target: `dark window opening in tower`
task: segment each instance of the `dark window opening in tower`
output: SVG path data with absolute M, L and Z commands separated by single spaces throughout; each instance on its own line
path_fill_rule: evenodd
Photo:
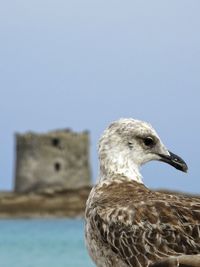
M 52 145 L 56 147 L 59 147 L 60 143 L 60 139 L 55 137 L 53 138 L 52 139 Z
M 61 164 L 57 162 L 54 164 L 54 167 L 55 171 L 58 171 L 56 172 L 60 171 L 61 167 Z

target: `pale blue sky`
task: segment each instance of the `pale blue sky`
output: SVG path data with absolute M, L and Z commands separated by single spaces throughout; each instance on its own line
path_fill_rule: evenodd
M 105 127 L 113 120 L 123 117 L 132 117 L 148 121 L 152 123 L 169 149 L 184 158 L 190 167 L 187 175 L 178 171 L 167 165 L 160 163 L 149 163 L 142 171 L 145 183 L 151 187 L 162 187 L 198 193 L 200 189 L 200 154 L 200 18 L 199 14 L 200 6 L 200 1 L 169 0 L 165 1 L 158 1 L 76 0 L 71 1 L 61 0 L 51 1 L 43 0 L 17 1 L 3 1 L 0 5 L 0 124 L 0 189 L 11 189 L 14 175 L 14 133 L 29 131 L 44 132 L 52 129 L 69 127 L 76 131 L 89 130 L 91 134 L 91 157 L 93 180 L 97 175 L 97 160 L 96 145 L 99 137 Z

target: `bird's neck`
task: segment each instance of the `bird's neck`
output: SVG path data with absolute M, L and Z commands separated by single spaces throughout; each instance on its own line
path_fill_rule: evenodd
M 100 159 L 100 174 L 99 172 L 100 177 L 100 181 L 116 180 L 116 177 L 122 177 L 128 180 L 133 180 L 139 183 L 143 183 L 141 174 L 138 166 L 132 161 L 123 157 L 120 157 L 120 155 L 115 156 L 117 157 L 104 158 Z

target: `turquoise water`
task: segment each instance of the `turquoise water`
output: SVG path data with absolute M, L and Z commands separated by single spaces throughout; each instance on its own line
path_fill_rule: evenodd
M 38 220 L 0 220 L 0 266 L 3 267 L 94 267 L 87 253 L 84 243 L 84 224 L 83 220 L 54 219 L 50 220 L 36 219 Z

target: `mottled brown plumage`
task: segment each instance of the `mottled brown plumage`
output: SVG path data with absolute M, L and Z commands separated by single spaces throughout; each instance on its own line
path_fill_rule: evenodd
M 200 253 L 200 198 L 194 197 L 189 197 L 171 194 L 165 194 L 149 190 L 145 186 L 134 181 L 128 181 L 118 178 L 116 182 L 106 183 L 96 186 L 91 194 L 92 200 L 89 198 L 86 213 L 86 218 L 90 218 L 90 227 L 95 234 L 94 238 L 99 240 L 102 245 L 102 249 L 104 245 L 115 254 L 119 256 L 127 266 L 132 266 L 136 267 L 147 266 L 151 263 L 170 256 L 176 256 L 184 254 L 191 255 Z M 115 266 L 111 264 L 106 266 Z

